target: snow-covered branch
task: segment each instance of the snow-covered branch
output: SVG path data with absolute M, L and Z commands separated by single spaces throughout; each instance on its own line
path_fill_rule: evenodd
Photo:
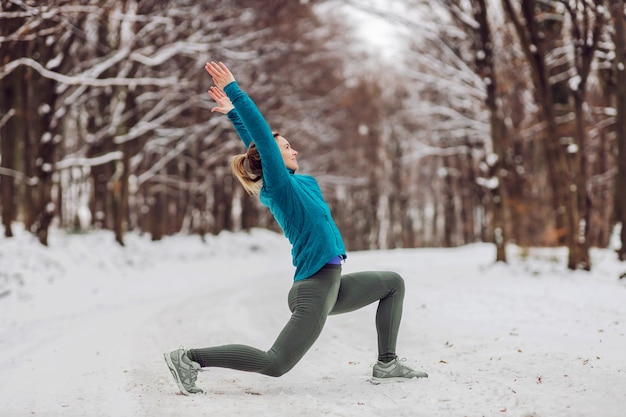
M 201 54 L 207 52 L 207 45 L 202 43 L 182 42 L 178 42 L 164 47 L 151 56 L 144 55 L 138 52 L 134 52 L 130 54 L 130 59 L 138 62 L 146 66 L 158 66 L 169 60 L 173 57 L 181 53 L 192 54 Z
M 404 163 L 413 163 L 423 158 L 430 156 L 438 156 L 440 157 L 458 155 L 465 155 L 473 150 L 469 147 L 464 145 L 445 148 L 430 146 L 422 144 L 416 149 L 412 152 L 403 156 L 401 161 Z
M 16 112 L 14 108 L 11 108 L 9 111 L 0 118 L 0 130 L 10 119 L 10 118 L 14 116 Z
M 190 138 L 186 138 L 185 140 L 180 141 L 176 144 L 175 148 L 171 150 L 154 164 L 146 171 L 139 175 L 137 179 L 137 184 L 142 184 L 151 178 L 155 175 L 162 169 L 171 161 L 178 156 L 187 149 Z
M 1 175 L 12 177 L 20 181 L 21 181 L 30 186 L 34 186 L 38 184 L 38 178 L 34 177 L 32 178 L 27 176 L 21 172 L 16 170 L 0 166 L 0 177 Z
M 91 158 L 73 156 L 69 156 L 60 161 L 56 163 L 56 169 L 59 170 L 66 169 L 72 167 L 82 166 L 91 167 L 100 165 L 105 164 L 109 162 L 122 159 L 123 155 L 122 151 L 114 151 L 103 155 Z
M 30 58 L 19 58 L 0 68 L 0 79 L 3 79 L 20 66 L 27 66 L 35 70 L 41 75 L 46 78 L 51 79 L 60 83 L 70 85 L 82 85 L 98 87 L 117 86 L 137 86 L 141 85 L 164 86 L 169 86 L 184 83 L 184 81 L 179 80 L 175 77 L 159 78 L 148 77 L 132 78 L 128 78 L 116 77 L 99 79 L 84 75 L 69 76 L 48 70 L 38 62 Z
M 134 139 L 150 131 L 163 125 L 163 124 L 179 115 L 184 111 L 195 105 L 195 100 L 190 99 L 168 110 L 159 116 L 152 119 L 146 118 L 135 125 L 130 132 L 124 135 L 116 136 L 114 140 L 115 144 L 121 144 Z M 165 102 L 165 104 L 171 105 L 171 102 Z

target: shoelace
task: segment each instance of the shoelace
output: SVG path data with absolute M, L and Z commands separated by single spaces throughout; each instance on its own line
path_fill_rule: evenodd
M 197 380 L 197 373 L 205 371 L 204 369 L 200 368 L 194 371 L 197 371 L 195 372 L 190 372 L 191 374 L 190 378 L 192 385 L 195 385 L 195 383 Z M 179 348 L 186 352 L 186 350 L 182 344 Z M 195 361 L 192 361 L 185 353 L 185 355 L 189 361 L 193 362 Z
M 407 358 L 397 358 L 396 361 L 397 361 L 399 366 L 413 372 L 415 372 L 416 371 L 409 366 L 407 364 L 406 366 Z

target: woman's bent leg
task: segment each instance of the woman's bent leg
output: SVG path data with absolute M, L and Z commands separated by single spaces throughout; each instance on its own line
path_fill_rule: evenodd
M 396 353 L 396 344 L 402 313 L 405 290 L 403 278 L 395 272 L 381 271 L 370 271 L 348 274 L 341 277 L 339 292 L 336 303 L 330 314 L 332 315 L 344 313 L 356 310 L 379 300 L 376 316 L 376 326 L 378 334 L 378 344 L 379 360 L 385 361 L 393 359 Z
M 199 349 L 189 349 L 188 354 L 190 359 L 197 362 L 203 367 L 222 367 L 274 376 L 279 376 L 289 371 L 304 355 L 317 339 L 334 304 L 339 290 L 341 267 L 337 265 L 327 265 L 310 278 L 295 282 L 289 294 L 288 300 L 292 316 L 277 338 L 270 350 L 266 352 L 249 346 L 237 344 Z

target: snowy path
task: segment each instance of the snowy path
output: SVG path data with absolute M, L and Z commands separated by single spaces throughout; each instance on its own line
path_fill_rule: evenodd
M 182 345 L 193 347 L 227 343 L 246 343 L 267 349 L 289 317 L 286 298 L 290 283 L 289 249 L 283 240 L 263 231 L 252 235 L 224 235 L 204 245 L 191 238 L 176 237 L 154 245 L 136 236 L 125 251 L 109 244 L 107 238 L 58 236 L 58 249 L 41 249 L 24 238 L 11 246 L 0 240 L 0 271 L 22 271 L 24 284 L 0 300 L 0 416 L 184 416 L 413 416 L 620 417 L 624 415 L 626 372 L 626 283 L 618 281 L 610 251 L 597 252 L 594 275 L 564 273 L 560 263 L 551 262 L 552 253 L 538 251 L 537 257 L 509 266 L 493 266 L 491 246 L 481 245 L 445 250 L 399 250 L 386 252 L 352 253 L 344 272 L 366 269 L 393 269 L 405 276 L 408 292 L 398 352 L 413 365 L 430 373 L 430 378 L 407 383 L 375 386 L 367 382 L 375 356 L 374 305 L 347 315 L 331 317 L 317 344 L 294 370 L 279 379 L 215 368 L 200 374 L 198 383 L 207 394 L 191 397 L 179 395 L 162 359 L 162 353 Z

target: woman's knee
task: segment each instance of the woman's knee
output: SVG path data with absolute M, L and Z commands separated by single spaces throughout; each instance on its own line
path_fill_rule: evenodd
M 288 372 L 293 368 L 288 368 L 288 369 L 281 367 L 274 367 L 276 368 L 271 368 L 267 370 L 264 374 L 271 377 L 280 377 Z
M 272 377 L 280 377 L 285 374 L 289 372 L 295 366 L 297 362 L 295 363 L 291 363 L 281 362 L 275 359 L 270 366 L 264 370 L 263 370 L 262 374 Z
M 405 283 L 403 277 L 399 274 L 395 272 L 389 271 L 384 274 L 386 274 L 385 279 L 390 288 L 395 292 L 399 293 L 404 294 L 405 290 Z

